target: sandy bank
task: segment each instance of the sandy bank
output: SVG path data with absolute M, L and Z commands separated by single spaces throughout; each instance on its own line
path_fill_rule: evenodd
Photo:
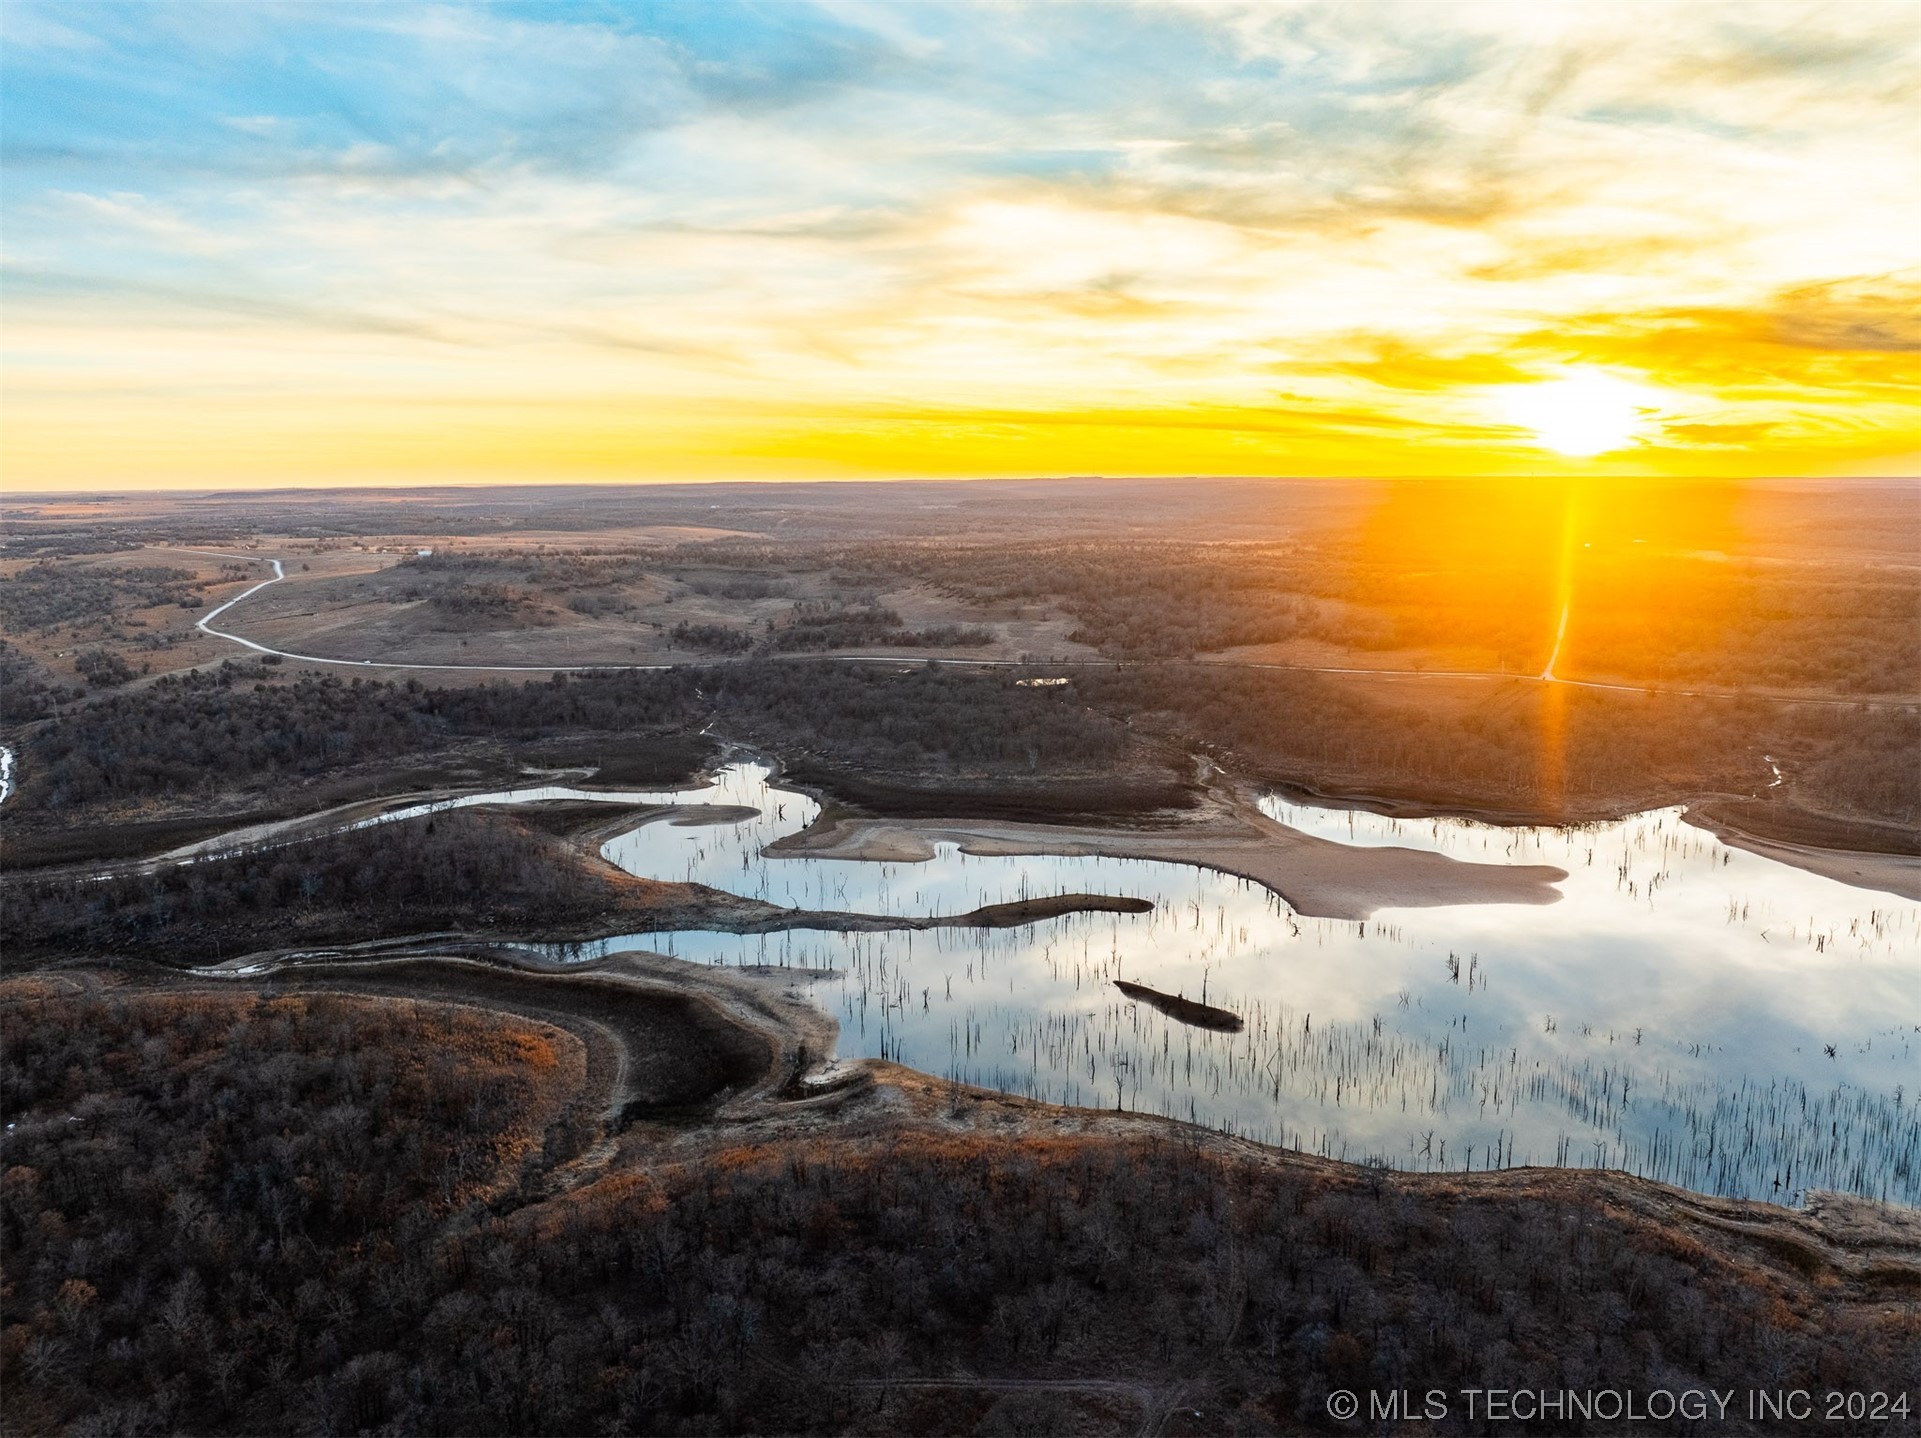
M 1852 886 L 1885 892 L 1910 900 L 1921 901 L 1921 856 L 1833 849 L 1757 838 L 1727 826 L 1715 826 L 1713 831 L 1724 843 Z
M 1364 920 L 1380 908 L 1490 903 L 1549 904 L 1562 897 L 1554 885 L 1568 876 L 1561 868 L 1467 863 L 1434 853 L 1396 848 L 1356 848 L 1313 837 L 1278 824 L 1247 802 L 1217 796 L 1194 821 L 1156 829 L 1125 830 L 1012 822 L 851 818 L 829 821 L 769 845 L 767 855 L 916 863 L 933 857 L 939 844 L 954 843 L 966 854 L 986 856 L 1100 856 L 1191 864 L 1246 878 L 1273 890 L 1300 914 L 1315 917 Z

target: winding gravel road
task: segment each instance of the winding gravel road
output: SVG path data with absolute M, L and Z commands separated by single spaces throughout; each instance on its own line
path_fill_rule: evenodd
M 1903 708 L 1921 706 L 1921 696 L 1867 696 L 1751 688 L 1625 683 L 1567 678 L 1554 672 L 1569 620 L 1569 607 L 1563 607 L 1553 655 L 1541 674 L 1529 675 L 1483 670 L 1423 670 L 1272 663 L 1237 660 L 1207 660 L 1227 667 L 1410 680 L 1446 679 L 1553 685 L 1602 691 L 1712 698 L 1759 698 L 1782 703 Z M 260 653 L 300 662 L 351 668 L 425 672 L 532 673 L 538 674 L 669 670 L 677 664 L 438 664 L 326 657 L 281 650 L 216 626 L 213 622 L 250 597 L 287 579 L 282 559 L 253 555 L 185 549 L 178 551 L 271 565 L 274 575 L 217 605 L 195 623 L 201 631 Z M 1114 665 L 1112 659 L 1059 659 L 1046 661 L 975 658 L 927 658 L 912 655 L 911 662 L 958 667 L 1047 668 Z M 780 656 L 791 661 L 825 660 L 893 664 L 909 661 L 909 656 L 830 653 Z M 738 662 L 727 660 L 685 661 L 706 665 Z

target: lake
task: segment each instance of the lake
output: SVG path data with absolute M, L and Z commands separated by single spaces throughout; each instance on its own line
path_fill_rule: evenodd
M 1190 865 L 1109 858 L 968 856 L 949 843 L 924 864 L 766 856 L 764 846 L 816 819 L 814 800 L 774 784 L 765 765 L 734 764 L 705 789 L 621 795 L 625 801 L 751 807 L 752 820 L 694 826 L 649 822 L 605 844 L 606 858 L 638 876 L 694 882 L 787 906 L 905 916 L 956 915 L 986 904 L 1078 891 L 1151 899 L 1151 914 L 1077 914 L 1010 930 L 636 934 L 552 950 L 568 960 L 644 948 L 703 963 L 793 967 L 797 984 L 841 1021 L 840 1056 L 887 1058 L 939 1076 L 1048 1101 L 1160 1114 L 1335 1158 L 1424 1171 L 1553 1164 L 1617 1168 L 1701 1191 L 1790 1202 L 1827 1187 L 1910 1204 L 1920 1202 L 1921 904 L 1805 872 L 1721 843 L 1674 808 L 1573 828 L 1509 828 L 1453 819 L 1407 820 L 1265 799 L 1262 808 L 1278 822 L 1343 844 L 1421 847 L 1480 862 L 1554 864 L 1568 871 L 1558 904 L 1384 909 L 1365 922 L 1301 917 L 1264 886 Z M 1242 1018 L 1238 1034 L 1193 1027 L 1118 992 L 1116 978 L 1205 1002 Z M 598 797 L 592 790 L 528 791 L 510 797 Z

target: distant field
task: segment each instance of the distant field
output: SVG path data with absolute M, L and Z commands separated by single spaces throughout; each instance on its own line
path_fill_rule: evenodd
M 331 514 L 297 496 L 106 504 L 83 519 L 69 502 L 9 507 L 0 615 L 8 639 L 54 675 L 84 684 L 74 660 L 92 650 L 125 662 L 137 677 L 236 652 L 197 635 L 175 593 L 222 599 L 269 568 L 184 553 L 180 544 L 283 559 L 288 575 L 222 621 L 262 645 L 336 660 L 429 665 L 652 664 L 756 654 L 836 653 L 989 659 L 1194 658 L 1303 667 L 1535 674 L 1635 685 L 1700 686 L 1835 696 L 1921 693 L 1921 488 L 1890 482 L 1614 486 L 1284 483 L 956 485 L 719 488 L 703 507 L 689 490 L 569 492 L 528 501 L 524 516 L 476 514 L 469 494 L 345 501 Z M 181 577 L 166 595 L 124 578 L 166 567 Z
M 1013 666 L 948 681 L 937 706 L 958 722 L 1009 723 L 995 694 L 1026 666 L 1076 677 L 1075 703 L 1133 727 L 1122 790 L 1143 795 L 1181 783 L 1179 753 L 1213 749 L 1255 773 L 1304 787 L 1507 814 L 1590 814 L 1677 800 L 1741 804 L 1755 826 L 1777 834 L 1847 832 L 1883 848 L 1921 824 L 1921 777 L 1912 758 L 1921 681 L 1921 486 L 1891 482 L 1558 485 L 1038 481 L 1002 484 L 787 486 L 255 496 L 10 503 L 0 573 L 4 723 L 30 724 L 182 670 L 239 662 L 227 680 L 270 687 L 376 664 L 446 667 L 365 672 L 442 689 L 505 677 L 484 668 L 756 663 L 725 686 L 693 684 L 645 723 L 779 745 L 847 793 L 884 806 L 989 802 L 1017 778 L 1056 785 L 1073 777 L 1060 758 L 980 761 L 906 713 L 885 718 L 886 745 L 870 721 L 900 694 L 851 677 L 797 682 L 762 663 L 846 656 Z M 497 767 L 520 734 L 588 739 L 595 728 L 542 712 L 528 731 L 468 730 L 455 746 L 416 725 L 402 741 L 406 768 Z M 270 556 L 287 575 L 221 616 L 219 625 L 267 647 L 341 662 L 318 666 L 261 657 L 193 626 L 210 607 L 271 576 Z
M 584 553 L 494 549 L 302 559 L 286 582 L 263 592 L 235 617 L 248 637 L 273 647 L 321 657 L 424 664 L 653 664 L 758 653 L 926 653 L 1012 660 L 1031 653 L 1093 657 L 1095 650 L 1067 638 L 1074 621 L 1048 605 L 970 604 L 923 581 L 813 550 L 715 541 L 696 545 Z

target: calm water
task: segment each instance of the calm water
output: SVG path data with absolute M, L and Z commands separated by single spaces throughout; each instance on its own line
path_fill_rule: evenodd
M 938 1075 L 1053 1101 L 1166 1114 L 1330 1156 L 1428 1170 L 1552 1163 L 1617 1167 L 1705 1191 L 1795 1201 L 1810 1188 L 1837 1188 L 1912 1204 L 1921 1201 L 1921 906 L 1730 849 L 1671 809 L 1574 829 L 1508 829 L 1457 820 L 1408 821 L 1266 800 L 1271 817 L 1341 843 L 1419 847 L 1483 862 L 1556 864 L 1569 872 L 1557 905 L 1385 909 L 1365 923 L 1301 918 L 1262 886 L 1192 866 L 1118 859 L 966 857 L 950 844 L 919 865 L 762 856 L 764 845 L 813 821 L 813 800 L 769 785 L 765 767 L 734 765 L 706 790 L 621 796 L 632 801 L 749 805 L 757 819 L 696 827 L 649 823 L 606 844 L 605 856 L 636 875 L 696 882 L 785 905 L 901 915 L 957 914 L 984 904 L 1069 891 L 1132 895 L 1156 902 L 1149 915 L 1073 915 L 1016 930 L 903 933 L 638 934 L 555 951 L 569 958 L 647 948 L 698 961 L 831 970 L 795 979 L 840 1019 L 842 1055 L 886 1057 Z M 1239 1035 L 1197 1030 L 1122 997 L 1110 982 L 1121 977 L 1230 1009 L 1246 1021 Z

